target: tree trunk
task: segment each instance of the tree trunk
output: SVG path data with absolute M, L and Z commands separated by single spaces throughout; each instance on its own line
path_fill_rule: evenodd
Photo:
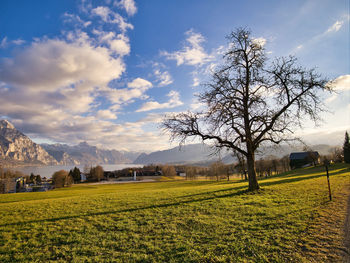
M 248 154 L 247 159 L 248 174 L 249 184 L 249 191 L 259 190 L 259 185 L 257 180 L 255 168 L 255 161 L 254 154 Z

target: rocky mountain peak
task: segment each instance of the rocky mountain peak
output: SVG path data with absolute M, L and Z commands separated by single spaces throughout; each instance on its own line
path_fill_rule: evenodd
M 34 163 L 54 165 L 58 162 L 50 155 L 39 145 L 35 143 L 28 137 L 16 129 L 9 121 L 5 120 L 0 120 L 0 163 L 8 161 L 23 163 Z
M 89 147 L 90 145 L 85 141 L 81 142 L 78 144 L 80 147 Z
M 7 120 L 0 120 L 0 129 L 6 129 L 4 128 L 9 129 L 15 129 L 14 125 Z

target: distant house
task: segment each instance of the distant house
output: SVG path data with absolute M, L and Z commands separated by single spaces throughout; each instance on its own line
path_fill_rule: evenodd
M 309 152 L 297 152 L 291 153 L 289 157 L 291 170 L 292 169 L 293 169 L 310 166 L 311 165 L 315 165 L 320 163 L 320 156 L 318 152 L 317 151 L 313 152 L 311 151 L 307 151 Z
M 177 176 L 186 177 L 186 172 L 183 170 L 176 170 L 176 172 Z

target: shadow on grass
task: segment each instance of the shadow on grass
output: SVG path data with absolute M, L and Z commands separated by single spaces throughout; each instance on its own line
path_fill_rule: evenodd
M 268 178 L 261 179 L 259 183 L 262 186 L 267 186 L 279 184 L 297 182 L 305 180 L 313 179 L 321 177 L 326 177 L 326 171 L 324 167 L 318 167 L 314 168 L 310 168 L 311 172 L 304 169 L 295 171 L 294 173 L 286 175 L 280 175 L 272 176 Z M 330 177 L 336 175 L 340 174 L 344 174 L 348 169 L 350 172 L 350 169 L 345 167 L 345 168 L 329 170 L 329 173 Z M 271 179 L 281 179 L 267 182 L 264 180 L 268 180 Z M 307 172 L 311 173 L 310 174 L 309 176 L 305 176 L 306 171 Z
M 236 192 L 223 195 L 214 196 L 205 198 L 200 198 L 192 200 L 185 200 L 177 202 L 161 204 L 157 204 L 143 207 L 130 208 L 126 209 L 110 211 L 91 213 L 84 214 L 80 215 L 65 216 L 61 217 L 47 219 L 33 220 L 4 224 L 0 224 L 0 227 L 25 225 L 33 223 L 54 222 L 62 220 L 72 219 L 93 216 L 97 216 L 111 214 L 131 212 L 140 211 L 149 209 L 164 208 L 175 206 L 192 203 L 212 200 L 215 199 L 224 198 L 241 195 L 245 193 L 249 193 L 248 190 L 241 190 Z
M 242 185 L 244 186 L 223 189 L 195 194 L 173 197 L 172 199 L 199 197 L 205 195 L 213 195 L 213 196 L 188 200 L 183 200 L 175 202 L 170 203 L 158 204 L 142 207 L 131 208 L 119 210 L 100 212 L 78 215 L 66 216 L 55 218 L 35 220 L 31 220 L 27 221 L 4 224 L 0 224 L 0 227 L 13 226 L 23 225 L 32 223 L 51 222 L 55 222 L 61 220 L 73 219 L 91 216 L 95 216 L 111 214 L 120 213 L 140 211 L 150 209 L 163 208 L 198 202 L 206 201 L 223 198 L 238 196 L 244 194 L 252 194 L 252 192 L 247 191 L 247 185 Z M 286 179 L 286 176 L 279 176 L 267 178 L 260 181 L 260 186 L 267 186 L 283 184 L 303 181 L 317 178 L 325 176 L 325 174 L 319 173 L 315 174 L 315 169 L 312 174 L 314 175 L 305 176 L 305 171 L 303 175 L 302 171 L 297 171 L 301 176 L 304 175 L 300 177 L 288 178 L 292 176 L 297 176 L 297 174 L 289 175 Z M 344 170 L 348 170 L 350 168 L 343 168 L 336 172 L 330 171 L 330 175 L 334 175 L 344 173 Z M 220 193 L 234 190 L 236 191 L 233 193 L 229 193 L 221 195 L 216 195 L 216 193 Z M 280 180 L 269 181 L 267 182 L 264 180 L 273 179 L 280 179 Z M 246 182 L 242 180 L 233 182 L 234 183 L 239 183 Z M 257 192 L 253 194 L 259 194 L 261 192 Z

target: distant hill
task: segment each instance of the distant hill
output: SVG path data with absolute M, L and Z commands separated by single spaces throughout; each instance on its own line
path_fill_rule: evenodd
M 74 146 L 70 146 L 66 144 L 42 144 L 42 147 L 48 151 L 51 155 L 55 157 L 58 162 L 64 160 L 66 164 L 102 164 L 108 164 L 131 163 L 133 160 L 128 159 L 124 154 L 116 150 L 107 150 L 101 149 L 95 146 L 92 146 L 85 142 L 81 142 L 80 144 Z
M 157 151 L 147 154 L 143 153 L 133 162 L 136 164 L 184 164 L 207 165 L 220 159 L 218 155 L 211 155 L 212 151 L 211 147 L 205 144 L 192 144 L 179 147 L 175 147 L 167 150 Z M 303 146 L 299 145 L 294 146 L 286 145 L 282 145 L 280 146 L 264 146 L 259 149 L 256 154 L 256 160 L 267 158 L 275 158 L 277 159 L 290 154 L 291 152 L 302 151 Z M 310 146 L 313 151 L 318 151 L 322 155 L 328 154 L 332 146 L 322 144 Z M 221 161 L 226 164 L 233 163 L 237 161 L 229 152 L 223 152 L 221 155 Z
M 28 137 L 16 129 L 9 121 L 5 120 L 0 120 L 0 164 L 12 164 L 10 165 L 25 164 L 55 165 L 59 164 L 56 159 L 51 156 L 48 152 L 39 145 L 35 143 Z
M 211 156 L 212 150 L 208 145 L 204 144 L 191 144 L 180 147 L 178 146 L 171 149 L 160 151 L 156 151 L 149 154 L 142 153 L 134 162 L 134 164 L 142 164 L 171 163 L 175 164 L 176 163 L 188 163 L 207 162 L 214 161 L 219 158 L 216 156 Z

